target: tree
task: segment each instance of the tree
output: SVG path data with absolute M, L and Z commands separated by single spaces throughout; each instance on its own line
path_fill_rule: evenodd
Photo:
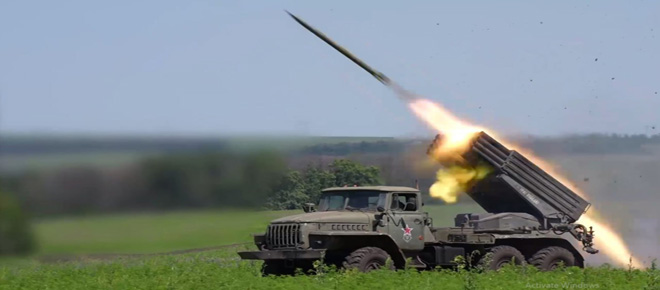
M 329 171 L 335 176 L 335 186 L 351 186 L 355 185 L 359 186 L 380 185 L 383 183 L 380 177 L 380 170 L 374 166 L 365 166 L 353 161 L 345 159 L 339 159 L 334 161 L 329 167 Z
M 280 210 L 295 209 L 299 209 L 302 203 L 307 202 L 309 197 L 306 193 L 305 184 L 301 175 L 300 172 L 295 171 L 291 171 L 284 177 L 283 177 L 276 191 L 268 200 L 266 206 L 270 209 Z
M 30 225 L 26 216 L 22 210 L 19 204 L 14 198 L 7 194 L 0 192 L 0 255 L 17 255 L 30 253 L 34 248 L 34 240 Z
M 357 185 L 361 186 L 376 185 L 382 184 L 379 168 L 372 166 L 364 166 L 356 162 L 349 160 L 342 159 L 336 160 L 330 165 L 328 170 L 323 170 L 319 168 L 309 167 L 301 171 L 291 171 L 284 177 L 266 203 L 266 207 L 270 209 L 280 210 L 289 209 L 298 209 L 305 202 L 318 202 L 322 189 L 330 187 L 350 186 Z
M 302 173 L 304 183 L 305 187 L 305 192 L 308 197 L 308 202 L 316 203 L 320 200 L 321 191 L 325 188 L 336 186 L 335 182 L 336 176 L 332 173 L 328 171 L 317 168 L 311 167 L 307 167 Z

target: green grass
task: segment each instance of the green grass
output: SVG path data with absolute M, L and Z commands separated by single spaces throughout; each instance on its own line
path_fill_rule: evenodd
M 269 221 L 275 218 L 296 213 L 300 211 L 259 211 L 216 210 L 212 211 L 189 211 L 162 213 L 150 213 L 106 215 L 87 217 L 74 217 L 40 221 L 35 224 L 40 254 L 79 254 L 102 253 L 153 253 L 195 248 L 208 247 L 246 242 L 250 242 L 252 233 L 263 232 Z
M 204 253 L 175 256 L 162 256 L 138 259 L 125 259 L 109 261 L 90 261 L 56 264 L 28 264 L 15 267 L 0 267 L 0 289 L 522 289 L 539 288 L 600 289 L 657 289 L 660 285 L 660 270 L 627 270 L 604 267 L 583 269 L 575 268 L 561 269 L 550 272 L 540 272 L 530 267 L 507 267 L 498 272 L 453 271 L 449 270 L 431 271 L 404 270 L 395 272 L 384 270 L 369 273 L 347 272 L 325 272 L 316 275 L 277 277 L 260 277 L 260 262 L 240 261 L 235 258 L 235 248 Z
M 145 256 L 126 256 L 106 258 L 83 256 L 70 262 L 42 263 L 35 259 L 0 259 L 0 289 L 514 289 L 547 288 L 598 289 L 660 289 L 660 270 L 632 270 L 604 267 L 580 269 L 576 268 L 562 269 L 551 272 L 539 272 L 532 268 L 510 267 L 498 272 L 478 273 L 474 271 L 377 271 L 366 274 L 354 272 L 325 272 L 315 275 L 288 277 L 260 277 L 260 261 L 240 261 L 236 252 L 245 249 L 254 249 L 252 244 L 243 244 L 215 250 L 189 254 Z M 64 218 L 40 221 L 35 225 L 42 247 L 39 254 L 150 253 L 250 242 L 250 233 L 262 232 L 271 219 L 299 212 L 295 211 L 266 212 L 211 210 L 164 213 L 150 213 Z M 437 226 L 450 225 L 456 213 L 483 211 L 474 204 L 426 207 Z
M 208 210 L 204 211 L 187 211 L 163 213 L 151 213 L 104 215 L 85 217 L 74 217 L 45 220 L 34 223 L 39 245 L 39 254 L 82 254 L 105 253 L 152 253 L 251 242 L 251 234 L 263 232 L 270 220 L 280 217 L 297 213 L 302 211 L 250 211 L 228 210 Z M 447 226 L 453 224 L 453 218 L 457 213 L 482 211 L 478 206 L 471 204 L 444 206 L 434 205 L 425 207 L 434 221 L 434 226 Z

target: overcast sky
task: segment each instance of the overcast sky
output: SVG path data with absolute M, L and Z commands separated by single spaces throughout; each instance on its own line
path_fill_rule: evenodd
M 351 136 L 418 136 L 430 133 L 391 92 L 365 72 L 298 25 L 283 10 L 290 10 L 408 89 L 443 104 L 460 116 L 505 133 L 518 133 L 548 135 L 593 132 L 660 134 L 660 33 L 660 1 L 455 1 L 449 4 L 444 1 L 380 1 L 367 4 L 362 1 L 328 1 L 322 4 L 303 1 L 244 1 L 0 1 L 0 131 L 5 132 L 36 133 L 153 134 L 253 134 L 258 133 Z

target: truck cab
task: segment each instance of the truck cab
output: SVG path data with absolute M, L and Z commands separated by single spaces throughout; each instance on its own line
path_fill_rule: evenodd
M 264 260 L 265 272 L 276 274 L 298 266 L 305 267 L 311 265 L 312 261 L 323 258 L 340 267 L 353 263 L 362 270 L 361 264 L 366 252 L 374 252 L 372 256 L 382 258 L 365 267 L 382 267 L 387 259 L 392 259 L 394 267 L 402 267 L 405 263 L 405 258 L 423 250 L 426 243 L 435 242 L 430 230 L 431 220 L 426 212 L 422 212 L 422 198 L 418 189 L 408 187 L 388 186 L 366 186 L 364 187 L 339 187 L 323 189 L 317 209 L 309 207 L 305 213 L 284 217 L 272 221 L 264 234 L 255 235 L 255 243 L 260 251 L 239 252 L 240 258 Z M 351 254 L 362 248 L 362 251 L 351 258 Z

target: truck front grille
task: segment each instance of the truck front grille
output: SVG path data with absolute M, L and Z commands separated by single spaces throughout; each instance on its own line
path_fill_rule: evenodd
M 268 248 L 272 249 L 279 248 L 293 248 L 297 247 L 300 240 L 300 224 L 272 224 L 274 225 L 269 225 L 266 234 L 266 240 Z

